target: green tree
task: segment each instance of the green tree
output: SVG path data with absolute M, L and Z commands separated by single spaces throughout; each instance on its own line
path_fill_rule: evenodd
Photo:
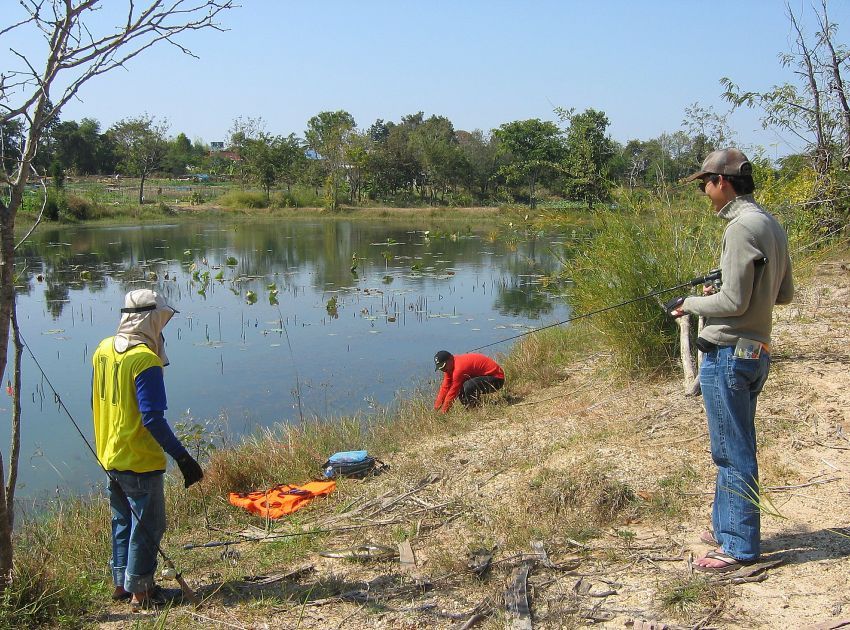
M 432 116 L 417 124 L 410 134 L 410 139 L 412 152 L 421 168 L 420 189 L 422 196 L 432 204 L 436 202 L 438 193 L 443 193 L 452 182 L 458 179 L 457 173 L 462 156 L 457 146 L 457 140 L 453 125 L 448 118 L 441 116 Z
M 565 148 L 561 131 L 553 122 L 532 119 L 503 124 L 495 133 L 499 143 L 499 152 L 507 158 L 506 163 L 501 166 L 498 172 L 505 177 L 509 184 L 527 184 L 531 208 L 536 208 L 536 196 L 537 186 L 542 176 L 559 171 Z
M 16 119 L 4 120 L 0 122 L 0 165 L 2 165 L 4 173 L 12 172 L 15 168 L 22 156 L 21 150 L 24 144 L 24 127 L 21 121 Z
M 230 139 L 230 150 L 237 154 L 237 160 L 231 164 L 231 169 L 236 171 L 240 186 L 244 189 L 250 175 L 247 164 L 244 159 L 245 148 L 248 142 L 256 139 L 265 132 L 266 122 L 262 117 L 254 118 L 247 116 L 236 116 L 228 132 Z
M 403 117 L 400 123 L 378 121 L 369 128 L 369 135 L 373 143 L 367 159 L 367 176 L 370 188 L 370 194 L 375 197 L 393 197 L 402 194 L 407 197 L 411 194 L 421 171 L 421 167 L 413 150 L 410 134 L 422 123 L 423 113 L 419 113 Z
M 162 163 L 162 169 L 177 177 L 185 175 L 188 167 L 194 162 L 194 151 L 192 143 L 186 135 L 181 132 L 172 140 L 168 141 L 167 150 Z
M 100 130 L 100 124 L 97 120 L 90 118 L 84 118 L 78 123 L 74 121 L 67 121 L 59 122 L 50 130 L 47 145 L 53 160 L 58 160 L 67 171 L 82 175 L 109 172 L 115 167 L 113 148 L 109 140 Z
M 315 152 L 322 166 L 325 177 L 325 193 L 329 209 L 335 211 L 339 208 L 340 193 L 346 182 L 346 154 L 356 127 L 354 119 L 348 112 L 342 110 L 334 112 L 326 111 L 317 114 L 308 121 L 308 126 L 305 136 L 308 144 Z
M 144 185 L 148 176 L 159 168 L 168 149 L 168 144 L 165 136 L 168 126 L 165 121 L 159 121 L 145 114 L 138 117 L 121 120 L 110 128 L 109 133 L 115 142 L 122 170 L 129 175 L 140 177 L 139 194 L 139 204 L 144 203 Z
M 486 135 L 480 129 L 469 132 L 460 130 L 456 132 L 459 149 L 465 160 L 464 182 L 466 187 L 479 203 L 484 203 L 491 197 L 491 193 L 499 167 L 499 154 L 497 141 L 495 135 Z
M 368 177 L 369 155 L 373 143 L 369 132 L 359 133 L 355 131 L 351 136 L 349 144 L 346 149 L 345 154 L 346 175 L 349 183 L 351 204 L 360 203 Z
M 609 123 L 606 115 L 601 111 L 590 109 L 581 114 L 574 114 L 573 110 L 558 109 L 557 112 L 562 121 L 569 122 L 566 138 L 566 155 L 564 163 L 567 174 L 565 191 L 569 198 L 584 200 L 591 209 L 594 203 L 608 201 L 610 197 L 611 182 L 609 176 L 610 163 L 616 152 L 616 144 L 605 134 Z
M 243 158 L 247 171 L 261 186 L 266 194 L 267 200 L 270 199 L 270 190 L 277 184 L 285 181 L 289 187 L 294 180 L 297 173 L 303 164 L 303 149 L 299 140 L 292 134 L 286 137 L 272 136 L 262 132 L 256 139 L 247 139 L 243 144 Z

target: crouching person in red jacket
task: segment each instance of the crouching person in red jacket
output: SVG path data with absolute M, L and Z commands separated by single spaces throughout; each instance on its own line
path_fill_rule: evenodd
M 434 355 L 435 371 L 441 371 L 445 374 L 433 408 L 447 413 L 456 397 L 466 407 L 473 407 L 480 404 L 482 394 L 497 391 L 503 387 L 505 380 L 503 369 L 494 361 L 485 355 L 474 353 L 454 355 L 443 349 Z

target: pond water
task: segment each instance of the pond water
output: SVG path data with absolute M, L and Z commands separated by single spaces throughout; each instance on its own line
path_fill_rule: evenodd
M 118 227 L 40 228 L 19 251 L 18 313 L 22 336 L 87 438 L 92 439 L 90 403 L 91 353 L 99 341 L 115 333 L 125 291 L 146 287 L 163 292 L 179 312 L 165 329 L 170 366 L 165 370 L 169 422 L 207 422 L 235 437 L 278 422 L 299 422 L 301 418 L 364 414 L 389 405 L 419 387 L 437 390 L 432 357 L 439 348 L 461 353 L 570 316 L 565 302 L 547 294 L 539 278 L 558 267 L 555 240 L 538 235 L 512 246 L 488 239 L 483 230 L 439 234 L 376 221 L 327 220 L 208 223 Z M 28 353 L 23 354 L 23 429 L 19 497 L 83 491 L 101 483 L 101 472 Z M 11 399 L 4 394 L 0 408 L 0 440 L 8 440 Z M 510 349 L 508 341 L 482 351 L 493 356 Z

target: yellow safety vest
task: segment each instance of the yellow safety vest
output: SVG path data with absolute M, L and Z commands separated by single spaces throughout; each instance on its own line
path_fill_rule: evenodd
M 144 425 L 137 401 L 135 378 L 146 369 L 156 366 L 162 367 L 162 363 L 158 356 L 145 345 L 137 345 L 120 354 L 114 350 L 113 337 L 109 337 L 99 344 L 92 357 L 93 369 L 92 402 L 97 457 L 106 470 L 130 471 L 140 473 L 162 470 L 166 468 L 165 452 Z

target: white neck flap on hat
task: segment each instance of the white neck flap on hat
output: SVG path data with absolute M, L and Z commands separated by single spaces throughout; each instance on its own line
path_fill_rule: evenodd
M 137 345 L 144 344 L 156 353 L 165 365 L 169 364 L 165 349 L 165 344 L 162 332 L 164 328 L 176 311 L 168 305 L 163 297 L 156 292 L 149 289 L 137 289 L 126 294 L 120 322 L 113 344 L 116 351 L 122 353 Z

